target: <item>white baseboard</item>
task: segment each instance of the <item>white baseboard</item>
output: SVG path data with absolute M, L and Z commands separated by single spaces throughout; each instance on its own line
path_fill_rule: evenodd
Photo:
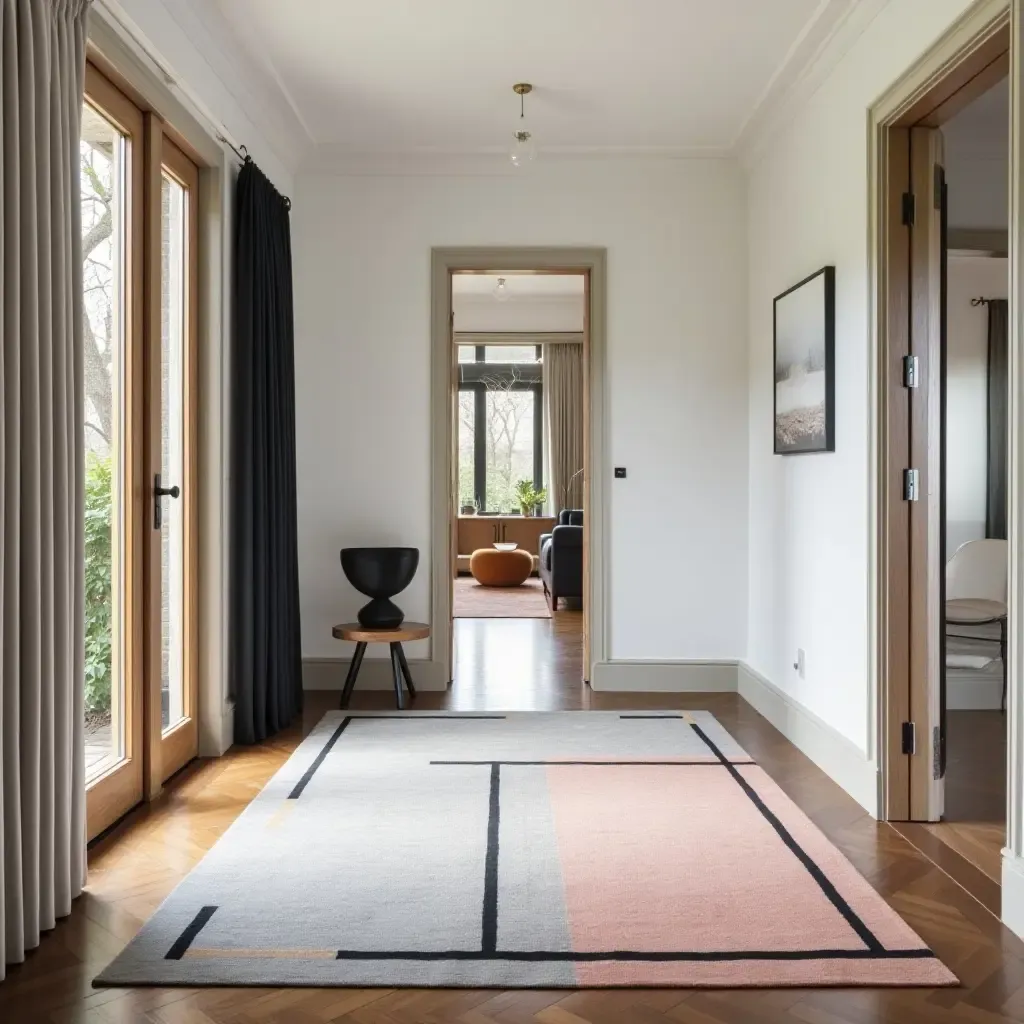
M 342 658 L 305 658 L 302 663 L 303 690 L 342 690 L 351 660 Z M 371 657 L 367 655 L 362 662 L 356 684 L 356 690 L 390 690 L 394 688 L 390 658 Z M 409 666 L 414 685 L 424 691 L 445 691 L 449 685 L 444 663 L 421 659 L 409 659 Z
M 737 663 L 733 661 L 671 661 L 615 660 L 594 663 L 590 681 L 591 688 L 596 691 L 637 692 L 735 692 L 737 687 Z
M 738 664 L 738 691 L 741 697 L 766 719 L 874 817 L 878 815 L 878 768 L 855 744 L 744 662 Z
M 947 669 L 947 710 L 997 710 L 1001 709 L 1002 689 L 1001 675 L 993 675 L 985 671 L 973 672 Z
M 1017 858 L 1004 849 L 1003 853 L 1001 879 L 1002 910 L 1001 918 L 1004 925 L 1020 937 L 1024 939 L 1024 858 Z

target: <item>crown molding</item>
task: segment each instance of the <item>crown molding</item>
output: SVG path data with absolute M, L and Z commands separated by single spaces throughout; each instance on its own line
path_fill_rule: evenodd
M 734 155 L 730 147 L 540 147 L 535 166 L 521 169 L 512 167 L 506 150 L 492 147 L 470 150 L 359 151 L 332 144 L 322 144 L 308 149 L 298 171 L 302 173 L 349 176 L 495 176 L 512 178 L 545 173 L 554 168 L 578 168 L 581 163 L 606 166 L 627 165 L 663 166 L 686 161 L 703 160 L 707 161 L 730 160 Z
M 732 148 L 733 153 L 747 167 L 763 146 L 794 118 L 795 114 L 825 80 L 889 1 L 887 0 L 820 0 L 819 6 L 775 73 L 739 133 Z

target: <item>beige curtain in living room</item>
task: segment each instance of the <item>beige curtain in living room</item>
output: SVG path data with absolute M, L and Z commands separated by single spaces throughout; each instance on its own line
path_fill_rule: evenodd
M 549 492 L 548 503 L 553 515 L 565 508 L 582 509 L 583 493 L 583 469 L 584 393 L 583 348 L 582 342 L 557 342 L 544 345 L 543 387 L 545 398 L 545 427 L 547 440 Z
M 85 867 L 83 709 L 83 313 L 78 150 L 84 75 L 87 0 L 0 0 L 0 105 L 3 139 L 0 149 L 0 488 L 0 923 L 0 979 L 6 964 L 19 962 L 70 909 L 83 884 Z

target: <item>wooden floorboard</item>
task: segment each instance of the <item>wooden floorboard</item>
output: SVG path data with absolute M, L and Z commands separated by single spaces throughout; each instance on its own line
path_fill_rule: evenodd
M 457 624 L 457 684 L 447 693 L 422 693 L 415 707 L 490 710 L 685 708 L 710 710 L 964 982 L 958 989 L 862 989 L 719 991 L 665 990 L 570 991 L 287 989 L 91 989 L 91 980 L 135 933 L 162 900 L 224 832 L 326 710 L 336 705 L 337 693 L 310 693 L 300 722 L 262 746 L 232 750 L 223 758 L 195 763 L 176 778 L 157 802 L 134 812 L 91 850 L 89 887 L 72 912 L 0 986 L 0 1021 L 4 1024 L 332 1024 L 533 1024 L 875 1024 L 998 1024 L 1024 1021 L 1024 947 L 984 906 L 890 826 L 875 821 L 735 694 L 616 694 L 592 692 L 581 682 L 578 613 L 566 612 L 550 620 L 536 620 L 525 635 L 514 620 L 488 620 L 485 626 Z M 356 693 L 354 707 L 388 708 L 387 693 Z
M 1001 881 L 1002 849 L 1005 845 L 1006 781 L 1006 715 L 997 710 L 947 712 L 947 765 L 945 779 L 945 809 L 943 822 L 924 826 L 938 839 L 999 885 Z

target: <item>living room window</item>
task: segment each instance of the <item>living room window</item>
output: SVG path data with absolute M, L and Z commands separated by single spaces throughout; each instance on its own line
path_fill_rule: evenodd
M 459 345 L 458 350 L 459 374 L 459 505 L 476 504 L 480 511 L 518 512 L 520 507 L 516 492 L 516 482 L 528 478 L 538 490 L 542 487 L 543 417 L 543 366 L 541 345 Z

